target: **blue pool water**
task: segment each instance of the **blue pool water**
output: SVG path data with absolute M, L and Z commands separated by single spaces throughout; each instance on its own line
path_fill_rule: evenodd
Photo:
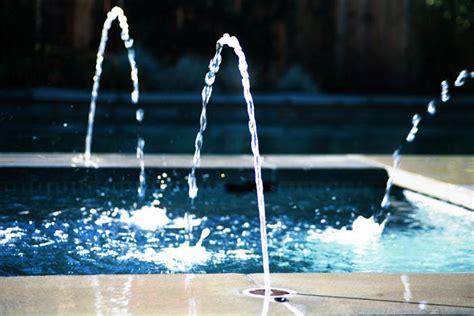
M 188 199 L 184 172 L 152 170 L 155 183 L 144 201 L 137 200 L 135 187 L 120 186 L 113 177 L 103 180 L 110 184 L 87 188 L 87 183 L 81 188 L 70 186 L 61 191 L 56 185 L 69 186 L 63 180 L 56 183 L 25 184 L 21 187 L 2 185 L 2 199 L 0 203 L 0 275 L 155 273 L 176 273 L 181 272 L 212 273 L 236 272 L 241 273 L 261 272 L 260 241 L 256 198 L 249 181 L 251 173 L 228 171 L 200 174 L 200 195 L 192 206 Z M 307 181 L 280 181 L 276 178 L 266 184 L 266 197 L 270 262 L 272 272 L 349 272 L 358 271 L 407 272 L 474 272 L 474 213 L 412 192 L 396 192 L 390 216 L 383 227 L 366 220 L 357 233 L 351 230 L 356 219 L 368 218 L 377 210 L 383 191 L 383 185 L 371 183 L 334 182 L 330 184 Z M 205 228 L 210 229 L 210 235 L 202 241 L 202 247 L 194 247 Z M 194 225 L 188 238 L 183 227 L 185 212 L 187 221 Z M 184 242 L 189 242 L 189 247 L 183 247 Z

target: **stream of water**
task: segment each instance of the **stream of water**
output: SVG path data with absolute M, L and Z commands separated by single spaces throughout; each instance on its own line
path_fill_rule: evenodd
M 399 169 L 402 150 L 405 145 L 414 141 L 419 130 L 419 124 L 423 117 L 424 113 L 416 113 L 412 118 L 412 126 L 406 137 L 393 153 L 392 156 L 392 165 L 393 169 Z M 433 116 L 437 113 L 437 107 L 439 102 L 446 103 L 451 99 L 449 88 L 449 83 L 446 79 L 441 82 L 441 90 L 439 99 L 434 99 L 430 100 L 427 106 L 426 113 Z M 390 172 L 389 177 L 386 184 L 385 193 L 381 203 L 382 210 L 386 210 L 390 205 L 390 196 L 393 185 L 393 172 Z M 463 86 L 469 77 L 474 78 L 474 71 L 470 72 L 466 70 L 462 70 L 458 75 L 455 81 L 454 86 L 458 88 Z
M 200 128 L 195 141 L 195 150 L 192 169 L 188 177 L 189 192 L 189 196 L 192 200 L 197 197 L 198 190 L 195 173 L 200 164 L 200 155 L 203 143 L 203 134 L 207 125 L 207 105 L 210 99 L 214 82 L 222 60 L 221 52 L 224 46 L 226 45 L 233 49 L 235 54 L 238 58 L 238 66 L 242 79 L 243 95 L 247 106 L 247 110 L 249 119 L 248 124 L 251 137 L 251 147 L 254 159 L 254 167 L 260 225 L 261 244 L 264 275 L 264 283 L 267 295 L 271 287 L 268 253 L 266 225 L 264 196 L 263 189 L 263 183 L 261 173 L 261 160 L 257 132 L 257 127 L 254 110 L 254 104 L 250 89 L 250 83 L 248 69 L 248 65 L 244 54 L 237 38 L 228 34 L 224 34 L 216 43 L 216 52 L 209 64 L 209 70 L 205 76 L 205 85 L 202 91 L 202 110 L 200 118 Z
M 95 71 L 93 79 L 93 86 L 91 94 L 90 110 L 88 116 L 88 125 L 85 143 L 84 162 L 88 165 L 91 161 L 91 150 L 93 130 L 96 109 L 96 105 L 98 97 L 102 72 L 102 66 L 104 59 L 105 50 L 108 39 L 108 34 L 113 21 L 118 19 L 121 30 L 121 38 L 127 50 L 127 54 L 131 70 L 130 74 L 133 86 L 131 94 L 131 100 L 134 105 L 138 105 L 139 97 L 138 69 L 135 59 L 135 51 L 133 47 L 133 40 L 129 34 L 129 28 L 126 17 L 123 11 L 120 7 L 114 7 L 108 14 L 103 26 L 100 43 L 97 55 Z M 140 165 L 139 185 L 137 190 L 140 197 L 145 196 L 146 185 L 144 155 L 144 149 L 145 143 L 144 139 L 138 136 L 136 155 Z M 137 122 L 142 122 L 144 117 L 144 110 L 139 107 L 136 111 L 136 118 Z

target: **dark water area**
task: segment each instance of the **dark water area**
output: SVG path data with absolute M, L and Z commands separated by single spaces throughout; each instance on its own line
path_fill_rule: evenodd
M 301 106 L 288 104 L 255 106 L 261 154 L 329 154 L 362 153 L 391 154 L 408 132 L 413 114 L 425 112 L 426 106 Z M 200 104 L 165 105 L 161 104 L 144 104 L 145 118 L 140 127 L 135 120 L 135 107 L 130 104 L 99 103 L 97 111 L 93 137 L 92 152 L 105 153 L 134 153 L 136 148 L 136 137 L 138 133 L 146 140 L 145 153 L 170 153 L 193 154 L 195 136 L 199 126 Z M 83 152 L 87 124 L 88 104 L 8 103 L 1 104 L 0 119 L 0 152 Z M 439 108 L 436 116 L 427 118 L 420 123 L 420 129 L 415 142 L 404 149 L 406 154 L 474 154 L 474 143 L 470 140 L 474 134 L 474 112 L 466 105 L 447 104 Z M 204 136 L 203 154 L 250 154 L 250 143 L 245 106 L 218 104 L 212 104 L 212 99 L 208 109 L 208 127 Z

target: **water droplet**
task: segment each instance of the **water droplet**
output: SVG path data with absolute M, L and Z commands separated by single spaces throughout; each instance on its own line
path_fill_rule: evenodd
M 138 122 L 142 122 L 144 118 L 144 110 L 140 108 L 140 110 L 139 108 L 136 112 L 136 119 Z
M 436 114 L 436 102 L 433 100 L 431 100 L 428 105 L 427 112 L 431 115 L 432 115 Z
M 415 114 L 412 118 L 412 124 L 416 126 L 418 125 L 421 120 L 421 116 L 419 114 Z
M 131 94 L 131 99 L 134 104 L 138 103 L 139 95 L 139 94 L 138 90 L 134 90 Z
M 412 128 L 406 138 L 407 143 L 408 142 L 412 142 L 415 138 L 418 131 L 418 127 L 417 127 L 421 120 L 421 116 L 419 114 L 415 114 L 412 118 L 412 124 L 413 124 Z
M 465 70 L 462 70 L 459 74 L 455 82 L 455 86 L 458 87 L 460 87 L 464 85 L 465 81 L 469 76 L 469 72 Z
M 441 100 L 442 102 L 446 102 L 449 101 L 450 97 L 449 92 L 449 85 L 447 81 L 445 80 L 441 82 Z
M 407 136 L 406 139 L 407 142 L 413 142 L 415 138 L 416 132 L 419 130 L 415 127 L 414 127 Z

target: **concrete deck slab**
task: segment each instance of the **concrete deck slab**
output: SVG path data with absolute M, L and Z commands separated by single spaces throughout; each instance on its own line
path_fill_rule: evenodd
M 318 168 L 327 169 L 342 169 L 380 168 L 371 163 L 365 162 L 350 155 L 270 155 L 262 157 L 262 167 L 273 169 L 277 168 L 310 169 Z M 87 167 L 80 158 L 80 154 L 68 153 L 0 153 L 0 167 Z M 253 168 L 253 157 L 250 155 L 203 155 L 201 158 L 201 168 Z M 169 154 L 147 154 L 145 157 L 145 163 L 147 167 L 158 168 L 191 168 L 193 160 L 193 155 Z M 139 164 L 134 154 L 93 154 L 91 166 L 101 168 L 137 168 Z
M 401 274 L 391 273 L 318 273 L 314 274 L 272 274 L 272 287 L 283 287 L 297 291 L 298 295 L 290 299 L 293 304 L 310 313 L 349 314 L 373 314 L 388 313 L 392 314 L 431 313 L 474 313 L 474 295 L 474 274 L 407 274 L 411 297 L 410 302 L 406 302 L 404 296 L 408 294 L 401 280 Z M 258 283 L 263 282 L 262 275 L 250 275 Z
M 362 161 L 384 167 L 388 171 L 392 178 L 395 185 L 443 200 L 474 210 L 474 156 L 412 156 L 408 155 L 402 156 L 399 170 L 391 167 L 392 163 L 391 157 L 387 156 L 367 155 L 356 156 Z
M 406 171 L 418 174 L 451 184 L 462 185 L 474 185 L 474 156 L 461 156 L 457 155 L 441 156 L 404 155 L 402 155 L 400 168 Z M 392 161 L 391 157 L 385 155 L 381 156 L 377 155 L 364 155 L 365 158 L 382 164 L 385 166 L 392 166 Z
M 225 274 L 212 274 L 208 275 L 119 275 L 11 277 L 0 278 L 0 313 L 4 315 L 21 314 L 122 314 L 187 315 L 260 315 L 262 309 L 263 299 L 245 296 L 242 291 L 255 286 L 263 280 L 261 275 Z M 285 303 L 270 302 L 269 315 L 335 314 L 388 313 L 406 314 L 417 313 L 448 313 L 467 314 L 474 313 L 474 274 L 409 274 L 408 279 L 410 285 L 411 303 L 406 303 L 403 296 L 408 294 L 398 274 L 349 273 L 343 274 L 334 273 L 324 274 L 272 274 L 273 286 L 293 289 L 298 293 Z

